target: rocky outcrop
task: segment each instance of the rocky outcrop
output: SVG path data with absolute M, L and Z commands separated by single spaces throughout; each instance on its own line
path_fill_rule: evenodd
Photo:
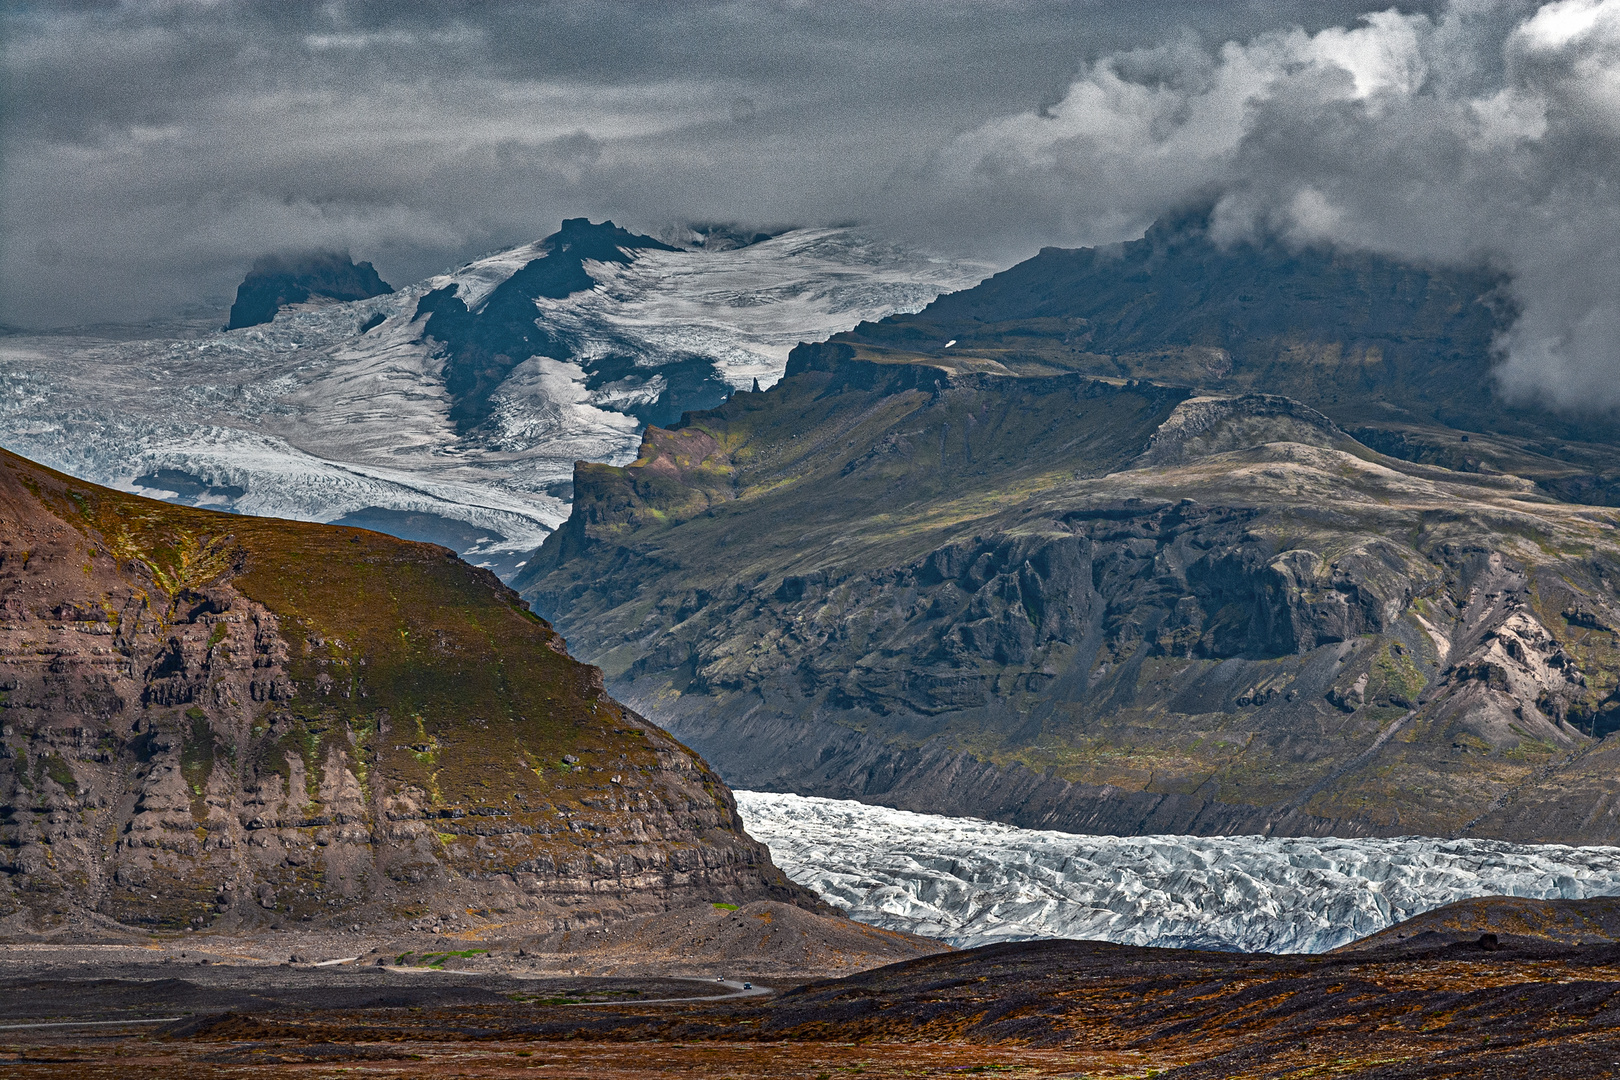
M 522 587 L 609 676 L 614 692 L 680 733 L 739 786 L 841 797 L 1081 831 L 1491 835 L 1534 840 L 1620 840 L 1606 736 L 1619 722 L 1615 521 L 1606 511 L 1555 503 L 1519 477 L 1454 471 L 1380 457 L 1308 406 L 1267 394 L 1224 397 L 1066 376 L 1019 378 L 880 364 L 826 347 L 810 349 L 780 386 L 695 417 L 678 432 L 649 431 L 640 460 L 628 468 L 580 467 L 574 515 L 533 560 Z
M 561 640 L 496 579 L 439 548 L 355 530 L 216 514 L 156 503 L 74 481 L 0 452 L 0 925 L 13 931 L 91 918 L 144 928 L 250 928 L 267 924 L 453 920 L 470 910 L 548 931 L 704 901 L 773 899 L 815 904 L 771 865 L 767 851 L 742 833 L 730 793 L 702 759 L 603 693 L 600 672 L 568 658 Z
M 658 240 L 626 231 L 607 221 L 597 225 L 584 218 L 564 219 L 561 229 L 541 242 L 539 254 L 470 306 L 455 283 L 425 294 L 418 302 L 413 318 L 423 320 L 423 336 L 438 344 L 444 355 L 443 379 L 452 399 L 449 415 L 463 434 L 491 418 L 498 389 L 516 367 L 534 355 L 577 361 L 586 373 L 585 387 L 593 392 L 615 387 L 633 392 L 645 386 L 646 372 L 636 359 L 603 349 L 599 340 L 582 341 L 550 319 L 541 320 L 537 300 L 562 298 L 597 287 L 587 264 L 630 264 L 640 251 L 676 251 Z M 725 399 L 730 387 L 713 372 L 713 361 L 704 356 L 662 356 L 658 369 L 663 388 L 629 411 L 647 421 L 673 420 L 685 409 L 711 406 Z
M 347 253 L 317 251 L 297 255 L 269 256 L 257 260 L 238 288 L 225 331 L 271 322 L 284 305 L 304 303 L 316 297 L 339 301 L 359 300 L 394 292 L 393 288 L 382 280 L 370 262 L 354 263 Z M 361 331 L 370 329 L 381 322 L 379 318 Z
M 1492 896 L 1454 902 L 1429 911 L 1333 950 L 1341 954 L 1388 948 L 1432 947 L 1463 943 L 1492 951 L 1539 942 L 1566 945 L 1598 945 L 1620 941 L 1620 897 L 1599 897 L 1581 900 L 1542 900 L 1511 896 Z

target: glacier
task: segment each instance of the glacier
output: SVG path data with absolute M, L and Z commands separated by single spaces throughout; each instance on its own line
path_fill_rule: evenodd
M 471 309 L 548 247 L 544 240 L 494 253 L 389 295 L 351 302 L 314 301 L 283 308 L 272 322 L 228 332 L 201 323 L 0 335 L 0 446 L 83 479 L 146 495 L 238 513 L 357 524 L 442 543 L 507 577 L 568 513 L 575 460 L 622 464 L 633 459 L 649 415 L 676 417 L 683 405 L 671 396 L 670 372 L 700 370 L 707 387 L 745 389 L 780 379 L 791 347 L 897 312 L 919 310 L 939 294 L 976 283 L 992 269 L 904 248 L 853 228 L 795 229 L 739 248 L 628 251 L 628 262 L 585 262 L 593 287 L 560 299 L 536 298 L 535 317 L 555 339 L 568 341 L 567 355 L 529 357 L 515 366 L 492 395 L 492 416 L 474 431 L 459 431 L 449 416 L 442 343 L 426 337 L 416 307 L 426 294 L 448 287 Z M 606 357 L 613 363 L 612 382 L 592 373 L 592 363 Z
M 940 938 L 963 948 L 1001 941 L 1056 937 L 1101 940 L 1130 945 L 1263 952 L 1324 952 L 1456 900 L 1495 895 L 1548 899 L 1620 895 L 1620 848 L 1514 844 L 1492 840 L 1413 837 L 1361 839 L 1242 836 L 1108 836 L 1032 830 L 975 819 L 915 813 L 852 801 L 737 790 L 737 804 L 747 832 L 767 845 L 783 872 L 862 923 Z

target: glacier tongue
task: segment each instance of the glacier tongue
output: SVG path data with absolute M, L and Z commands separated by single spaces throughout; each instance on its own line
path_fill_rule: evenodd
M 1455 900 L 1491 895 L 1575 899 L 1620 893 L 1620 848 L 1512 844 L 1493 840 L 1412 838 L 1377 839 L 1159 836 L 1122 837 L 1030 830 L 974 819 L 921 814 L 843 800 L 736 791 L 747 832 L 768 845 L 776 862 L 790 876 L 861 922 L 940 938 L 961 946 L 1050 937 L 1105 940 L 1130 945 L 1278 952 L 1323 952 Z
M 733 251 L 641 251 L 629 264 L 590 263 L 593 287 L 559 299 L 537 299 L 533 315 L 575 348 L 572 356 L 533 355 L 519 362 L 492 395 L 492 416 L 476 429 L 462 433 L 451 419 L 442 345 L 426 338 L 416 306 L 429 291 L 452 285 L 473 306 L 544 250 L 544 241 L 499 252 L 392 294 L 346 303 L 309 303 L 284 308 L 272 322 L 224 333 L 198 326 L 0 336 L 0 446 L 87 480 L 163 498 L 247 514 L 357 523 L 452 545 L 470 559 L 508 576 L 568 513 L 575 460 L 621 464 L 634 458 L 652 404 L 678 414 L 669 374 L 697 369 L 722 389 L 769 385 L 781 376 L 790 348 L 895 312 L 919 310 L 940 293 L 974 284 L 992 268 L 947 260 L 882 242 L 853 229 L 800 229 Z M 581 362 L 605 358 L 619 377 L 608 379 Z

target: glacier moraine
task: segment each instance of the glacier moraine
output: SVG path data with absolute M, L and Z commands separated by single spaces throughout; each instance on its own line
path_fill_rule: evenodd
M 1323 952 L 1455 900 L 1494 895 L 1567 900 L 1620 893 L 1620 848 L 1514 844 L 1491 840 L 1409 837 L 1386 839 L 1158 836 L 1119 837 L 1032 830 L 975 819 L 922 814 L 840 800 L 738 790 L 738 804 L 748 832 L 769 846 L 774 860 L 791 877 L 863 923 L 941 938 L 959 946 L 1048 937 L 1095 939 L 1134 945 L 1277 952 Z

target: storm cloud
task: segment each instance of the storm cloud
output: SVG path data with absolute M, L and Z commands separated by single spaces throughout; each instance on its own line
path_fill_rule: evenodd
M 1264 234 L 1298 244 L 1333 244 L 1437 263 L 1490 262 L 1509 272 L 1520 316 L 1501 344 L 1500 385 L 1511 396 L 1583 412 L 1620 406 L 1620 0 L 1562 0 L 1541 7 L 1458 1 L 1437 14 L 1384 12 L 1311 34 L 1294 27 L 1208 48 L 1188 39 L 1117 53 L 1090 64 L 1054 106 L 993 120 L 954 140 L 914 177 L 949 220 L 980 206 L 982 236 L 1097 243 L 1135 232 L 1170 204 L 1213 200 L 1217 235 L 1231 243 Z
M 1433 262 L 1490 261 L 1511 272 L 1521 317 L 1503 343 L 1503 388 L 1572 408 L 1614 408 L 1620 397 L 1620 0 L 1417 4 L 1375 13 L 1355 3 L 863 3 L 465 5 L 188 3 L 31 6 L 6 13 L 0 169 L 0 322 L 38 326 L 149 317 L 196 305 L 219 308 L 255 256 L 302 247 L 346 247 L 401 284 L 474 254 L 549 233 L 564 216 L 590 215 L 648 231 L 678 221 L 733 221 L 753 226 L 857 221 L 944 249 L 1010 263 L 1043 245 L 1108 242 L 1137 236 L 1157 214 L 1193 201 L 1213 201 L 1226 240 L 1267 233 L 1300 244 L 1339 244 Z

